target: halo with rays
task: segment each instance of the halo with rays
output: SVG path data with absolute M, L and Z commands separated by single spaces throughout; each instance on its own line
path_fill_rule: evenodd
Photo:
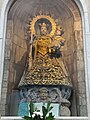
M 34 16 L 30 23 L 29 30 L 30 33 L 32 34 L 36 34 L 35 25 L 37 21 L 41 19 L 45 19 L 49 21 L 50 22 L 52 27 L 50 33 L 47 35 L 51 37 L 55 34 L 56 28 L 57 25 L 55 24 L 57 24 L 55 20 L 54 21 L 54 17 L 53 19 L 52 17 L 48 15 L 40 14 L 41 15 Z

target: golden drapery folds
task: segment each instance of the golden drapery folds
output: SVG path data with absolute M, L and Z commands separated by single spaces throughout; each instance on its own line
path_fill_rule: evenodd
M 62 37 L 63 33 L 63 31 L 61 27 L 55 23 L 54 19 L 49 16 L 41 15 L 42 16 L 37 16 L 32 20 L 30 29 L 31 34 L 34 34 L 34 38 L 31 43 L 32 53 L 30 57 L 32 57 L 32 66 L 31 64 L 30 60 L 29 58 L 28 66 L 30 66 L 32 67 L 28 67 L 28 68 L 24 74 L 19 84 L 19 86 L 32 85 L 57 85 L 68 86 L 72 87 L 71 80 L 70 78 L 67 70 L 66 67 L 63 62 L 62 57 L 61 47 L 64 46 L 64 42 L 65 42 L 64 38 Z

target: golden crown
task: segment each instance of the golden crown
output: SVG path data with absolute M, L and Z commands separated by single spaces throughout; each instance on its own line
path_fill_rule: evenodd
M 48 25 L 47 24 L 43 22 L 43 23 L 38 24 L 42 27 L 47 27 Z
M 55 27 L 57 28 L 56 29 L 61 31 L 62 29 L 63 28 L 59 25 Z

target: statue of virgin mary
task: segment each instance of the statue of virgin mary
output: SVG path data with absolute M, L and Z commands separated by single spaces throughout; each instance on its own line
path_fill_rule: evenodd
M 33 58 L 28 60 L 28 66 L 29 66 L 22 80 L 20 81 L 19 86 L 36 85 L 59 85 L 68 86 L 72 86 L 70 78 L 67 70 L 66 67 L 63 62 L 62 58 L 62 54 L 61 49 L 63 45 L 64 47 L 65 40 L 62 36 L 63 32 L 62 28 L 58 25 L 56 25 L 53 29 L 53 23 L 51 26 L 51 22 L 47 23 L 47 20 L 42 18 L 39 18 L 42 20 L 37 20 L 38 24 L 36 26 L 38 29 L 38 34 L 36 31 L 36 35 L 34 32 L 34 36 L 35 36 L 31 43 L 32 48 L 30 49 L 32 52 L 32 53 L 29 51 L 30 52 L 29 57 L 31 58 Z M 54 28 L 54 31 L 52 37 L 50 34 L 50 29 L 51 28 L 52 32 Z M 31 64 L 32 62 L 32 66 Z M 34 27 L 35 29 L 35 26 Z

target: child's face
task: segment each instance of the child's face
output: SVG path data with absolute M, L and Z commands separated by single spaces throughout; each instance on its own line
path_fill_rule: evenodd
M 57 29 L 56 31 L 56 35 L 61 35 L 61 31 Z

